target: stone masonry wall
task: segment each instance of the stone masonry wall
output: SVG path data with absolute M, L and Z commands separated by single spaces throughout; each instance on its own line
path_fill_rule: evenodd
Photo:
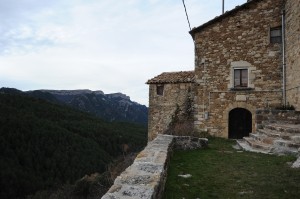
M 300 110 L 300 0 L 287 0 L 285 10 L 286 8 L 286 57 L 287 61 L 286 66 L 286 71 L 287 85 L 286 83 L 287 91 L 287 100 L 289 104 L 295 106 L 296 110 Z
M 156 94 L 156 84 L 149 84 L 149 98 L 148 121 L 148 140 L 152 140 L 160 133 L 166 131 L 171 121 L 178 104 L 180 110 L 184 109 L 184 106 L 190 91 L 190 95 L 193 95 L 192 91 L 193 89 L 193 83 L 175 83 L 171 84 L 164 84 L 164 92 L 162 96 Z
M 281 92 L 275 92 L 269 91 L 271 92 L 263 91 L 265 92 L 246 91 L 242 91 L 236 92 L 231 91 L 227 92 L 211 92 L 209 96 L 210 100 L 209 104 L 208 109 L 209 114 L 208 119 L 202 122 L 207 126 L 203 127 L 213 135 L 228 138 L 228 130 L 229 112 L 237 107 L 246 109 L 250 111 L 252 115 L 252 128 L 254 132 L 256 128 L 255 123 L 256 121 L 255 114 L 257 107 L 269 107 L 272 105 L 279 105 L 281 98 Z
M 195 118 L 195 127 L 201 130 L 207 130 L 214 135 L 224 137 L 228 137 L 228 116 L 230 111 L 235 108 L 243 108 L 247 109 L 252 113 L 253 131 L 255 131 L 255 110 L 259 108 L 280 106 L 282 97 L 281 90 L 282 85 L 281 44 L 270 44 L 270 28 L 281 26 L 281 0 L 265 0 L 249 3 L 248 7 L 237 11 L 201 29 L 195 33 L 194 37 L 196 45 L 195 58 Z M 248 88 L 243 90 L 233 89 L 233 68 L 240 68 L 248 69 L 249 75 Z M 204 117 L 208 114 L 208 118 Z
M 265 123 L 278 123 L 282 122 L 290 124 L 300 124 L 300 111 L 282 110 L 271 110 L 265 109 L 263 110 L 256 110 L 256 121 L 257 125 L 259 125 Z
M 162 198 L 167 175 L 167 171 L 170 154 L 173 148 L 173 146 L 177 149 L 194 149 L 206 147 L 208 143 L 208 140 L 204 138 L 196 138 L 184 136 L 185 137 L 180 137 L 168 135 L 163 135 L 159 134 L 153 141 L 149 142 L 145 149 L 138 154 L 133 164 L 129 167 L 119 176 L 115 180 L 113 186 L 109 190 L 101 199 L 158 199 Z

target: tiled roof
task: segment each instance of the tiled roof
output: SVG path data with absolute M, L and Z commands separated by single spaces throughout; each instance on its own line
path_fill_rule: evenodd
M 203 24 L 202 25 L 192 29 L 189 33 L 191 34 L 193 38 L 195 34 L 203 29 L 208 26 L 222 20 L 223 19 L 229 16 L 233 15 L 237 12 L 243 9 L 248 9 L 250 4 L 252 4 L 256 2 L 262 1 L 264 0 L 251 0 L 239 6 L 237 6 L 233 9 L 229 11 L 227 11 L 223 14 L 219 16 L 218 16 L 211 20 Z
M 181 71 L 179 72 L 165 72 L 147 81 L 147 84 L 152 84 L 169 83 L 190 83 L 194 82 L 194 71 Z

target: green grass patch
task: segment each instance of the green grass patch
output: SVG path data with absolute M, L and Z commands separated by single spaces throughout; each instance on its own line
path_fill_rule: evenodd
M 218 138 L 209 138 L 209 145 L 206 149 L 202 149 L 190 151 L 176 151 L 173 153 L 169 167 L 164 199 L 178 199 L 176 198 L 194 199 L 198 198 L 205 199 L 233 199 L 237 198 L 250 199 L 258 199 L 262 198 L 266 199 L 285 198 L 299 198 L 300 194 L 300 169 L 291 169 L 290 164 L 297 159 L 291 156 L 279 156 L 240 151 L 232 148 L 232 145 L 235 145 L 235 141 Z M 184 174 L 192 174 L 191 178 L 184 178 L 177 176 Z

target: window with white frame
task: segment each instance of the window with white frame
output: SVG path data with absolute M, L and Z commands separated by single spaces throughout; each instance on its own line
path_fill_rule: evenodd
M 249 90 L 254 89 L 254 84 L 255 74 L 251 72 L 254 70 L 256 70 L 256 67 L 252 66 L 249 62 L 241 60 L 239 61 L 235 61 L 231 62 L 230 67 L 229 82 L 228 87 L 231 91 L 231 89 L 236 90 L 245 90 L 243 89 Z

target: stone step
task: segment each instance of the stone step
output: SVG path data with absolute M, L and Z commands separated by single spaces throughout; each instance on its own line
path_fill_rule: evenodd
M 292 136 L 290 137 L 293 142 L 297 144 L 300 144 L 300 135 L 294 135 L 296 136 Z
M 300 143 L 296 143 L 292 141 L 288 140 L 278 139 L 279 140 L 274 140 L 274 144 L 275 148 L 276 146 L 289 148 L 293 148 L 298 150 L 300 147 Z
M 280 120 L 280 121 L 275 119 L 274 120 L 262 121 L 262 124 L 276 123 L 279 124 L 286 124 L 295 125 L 300 124 L 300 121 L 294 120 L 290 120 L 288 119 L 284 120 Z
M 275 121 L 275 123 L 279 123 L 280 125 L 280 123 L 285 124 L 294 124 L 295 125 L 300 124 L 300 120 L 297 118 L 295 118 L 291 119 L 293 118 L 289 118 L 285 120 L 281 120 L 279 121 L 280 120 Z
M 254 139 L 256 141 L 261 142 L 263 143 L 272 145 L 274 140 L 274 137 L 271 137 L 265 134 L 259 133 L 251 133 L 250 136 L 250 138 Z
M 271 144 L 264 143 L 256 140 L 250 137 L 244 137 L 243 139 L 245 140 L 247 144 L 253 148 L 265 151 L 270 151 L 271 147 Z
M 243 139 L 239 140 L 236 140 L 238 146 L 244 150 L 247 151 L 254 152 L 258 153 L 271 154 L 271 150 L 269 149 L 267 150 L 256 148 L 251 147 L 247 141 Z
M 257 133 L 251 133 L 249 138 L 245 137 L 244 138 L 244 139 L 248 146 L 254 149 L 258 148 L 264 150 L 268 149 L 264 146 L 269 146 L 269 152 L 272 153 L 277 154 L 281 154 L 298 155 L 298 154 L 300 150 L 300 135 L 294 135 L 286 133 L 277 133 L 275 130 L 263 129 L 267 131 L 260 131 Z
M 267 136 L 263 134 L 259 133 L 250 133 L 249 136 L 253 139 L 259 141 L 260 141 L 264 140 Z
M 273 147 L 271 151 L 274 153 L 279 154 L 283 154 L 296 155 L 296 157 L 299 153 L 300 149 L 300 144 L 295 143 L 291 141 L 285 140 L 275 140 L 274 143 Z
M 300 155 L 297 160 L 293 163 L 292 168 L 300 168 Z
M 279 132 L 275 130 L 267 129 L 258 129 L 257 132 L 257 134 L 264 135 L 267 137 L 279 139 L 280 138 L 282 139 L 291 140 L 294 135 L 295 134 L 292 134 L 284 132 Z
M 296 124 L 282 124 L 276 123 L 273 123 L 269 124 L 264 124 L 263 127 L 264 129 L 268 129 L 277 131 L 281 133 L 283 132 L 287 133 L 296 134 L 300 134 L 300 124 L 294 125 Z
M 257 126 L 257 132 L 253 133 L 250 133 L 249 137 L 245 137 L 241 140 L 237 141 L 239 146 L 241 146 L 244 150 L 263 153 L 281 154 L 285 154 L 298 155 L 300 151 L 300 124 L 282 123 L 275 122 L 273 123 L 262 123 Z

